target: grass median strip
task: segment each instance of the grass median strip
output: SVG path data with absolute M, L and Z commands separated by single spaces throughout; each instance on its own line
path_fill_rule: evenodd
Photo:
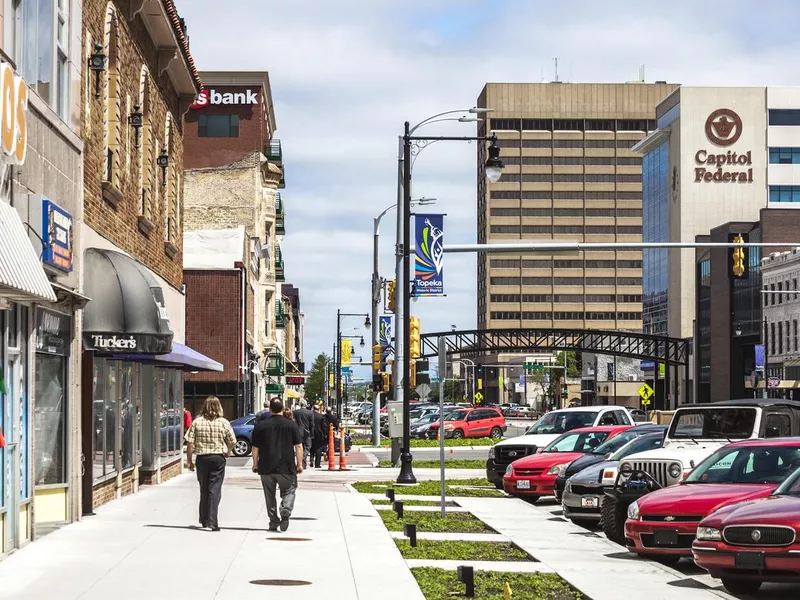
M 493 445 L 497 442 L 489 438 L 467 438 L 457 439 L 449 438 L 445 440 L 445 447 L 483 446 L 489 446 Z M 410 439 L 411 448 L 422 448 L 439 447 L 439 441 L 435 439 L 430 440 L 426 439 Z M 361 446 L 372 446 L 372 439 L 351 439 L 352 445 Z M 389 441 L 383 440 L 380 447 L 388 448 L 391 445 Z
M 504 598 L 504 590 L 506 582 L 510 586 L 513 600 L 582 600 L 583 596 L 574 590 L 562 579 L 557 575 L 548 573 L 512 573 L 475 571 L 475 598 L 479 600 L 500 600 Z M 463 596 L 464 584 L 458 581 L 456 572 L 432 567 L 420 567 L 411 569 L 426 600 L 448 600 L 454 597 Z
M 405 507 L 416 506 L 423 506 L 440 507 L 442 503 L 438 500 L 408 500 L 403 502 Z M 372 502 L 375 505 L 383 505 L 388 506 L 393 503 L 387 499 L 373 499 Z M 445 507 L 454 507 L 458 506 L 454 501 L 445 501 Z
M 367 482 L 358 482 L 353 484 L 353 488 L 362 493 L 378 493 L 383 494 L 389 488 L 394 488 L 397 495 L 440 496 L 440 480 L 423 481 L 413 485 L 405 486 L 397 486 L 391 481 Z M 473 478 L 469 479 L 449 479 L 445 480 L 446 495 L 450 496 L 496 498 L 501 498 L 505 495 L 498 490 L 485 478 Z
M 445 459 L 445 469 L 486 469 L 486 460 L 476 459 Z M 440 468 L 440 460 L 413 460 L 413 467 L 420 468 Z M 390 460 L 379 461 L 378 467 L 383 468 L 390 468 L 393 466 Z
M 529 561 L 530 557 L 524 552 L 509 542 L 473 542 L 450 540 L 444 541 L 422 540 L 418 539 L 416 547 L 411 547 L 408 539 L 396 539 L 395 542 L 403 557 L 407 559 L 421 559 L 475 561 L 497 561 L 516 562 Z
M 394 511 L 378 511 L 388 531 L 403 531 L 404 523 L 412 523 L 417 525 L 417 532 L 470 533 L 497 533 L 484 523 L 469 513 L 459 512 L 447 513 L 443 520 L 439 512 L 406 511 L 403 518 L 399 519 Z

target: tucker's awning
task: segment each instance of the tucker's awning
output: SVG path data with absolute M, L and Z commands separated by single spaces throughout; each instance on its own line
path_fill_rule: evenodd
M 93 248 L 88 248 L 84 254 L 85 294 L 92 299 L 84 310 L 83 342 L 86 349 L 108 354 L 122 353 L 129 354 L 169 354 L 172 350 L 173 334 L 166 311 L 163 291 L 156 280 L 145 267 L 130 257 L 115 251 Z
M 45 272 L 40 259 L 33 247 L 19 213 L 7 202 L 0 200 L 0 296 L 16 301 L 41 301 L 56 302 L 57 299 Z
M 173 366 L 182 368 L 185 371 L 214 371 L 221 372 L 225 369 L 222 364 L 196 351 L 189 347 L 179 343 L 173 343 L 172 353 L 159 355 L 125 354 L 115 354 L 111 356 L 112 359 L 127 360 L 135 360 L 139 362 L 149 362 L 164 366 Z

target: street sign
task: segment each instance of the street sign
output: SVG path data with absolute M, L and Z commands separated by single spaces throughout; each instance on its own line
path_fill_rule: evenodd
M 479 391 L 474 395 L 474 399 L 479 402 L 483 399 L 483 394 Z
M 342 374 L 349 374 L 350 372 L 350 367 L 348 366 L 343 366 L 341 369 Z
M 549 385 L 550 383 L 550 373 L 546 371 L 544 375 L 545 385 Z
M 768 378 L 767 379 L 767 387 L 772 388 L 776 388 L 780 386 L 781 382 L 780 378 L 774 377 L 770 377 Z
M 544 370 L 545 366 L 546 365 L 540 364 L 531 363 L 527 363 L 522 366 L 526 370 Z
M 642 400 L 641 403 L 643 406 L 647 406 L 651 404 L 651 400 L 647 399 L 649 400 Z
M 642 399 L 642 403 L 649 403 L 650 398 L 654 395 L 654 391 L 646 382 L 639 388 L 638 393 Z
M 431 390 L 431 387 L 427 384 L 422 383 L 416 387 L 416 391 L 421 399 L 427 398 L 427 397 Z

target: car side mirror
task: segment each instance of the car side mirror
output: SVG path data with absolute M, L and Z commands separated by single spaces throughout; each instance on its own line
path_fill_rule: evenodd
M 766 428 L 765 434 L 765 438 L 781 437 L 780 436 L 780 431 L 778 427 L 772 426 L 770 426 Z

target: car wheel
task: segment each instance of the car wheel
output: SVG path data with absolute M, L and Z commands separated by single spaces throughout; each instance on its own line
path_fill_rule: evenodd
M 504 488 L 502 481 L 500 482 L 496 482 L 494 483 L 495 487 L 499 490 L 503 492 Z
M 503 435 L 503 434 L 502 430 L 498 427 L 496 427 L 491 430 L 490 437 L 493 439 L 497 440 L 502 439 Z
M 722 583 L 728 592 L 735 595 L 751 595 L 756 593 L 761 586 L 762 582 L 755 580 L 750 580 L 738 579 L 726 577 L 721 577 Z
M 624 530 L 624 524 L 627 517 L 627 506 L 619 502 L 617 498 L 610 496 L 606 496 L 602 504 L 602 527 L 605 534 L 608 539 L 620 545 L 625 545 Z
M 233 450 L 234 455 L 238 457 L 243 457 L 249 455 L 251 451 L 251 443 L 247 439 L 243 438 L 237 438 Z
M 453 432 L 452 437 L 455 439 L 463 439 L 464 437 L 464 433 L 462 430 L 458 429 L 454 431 Z

